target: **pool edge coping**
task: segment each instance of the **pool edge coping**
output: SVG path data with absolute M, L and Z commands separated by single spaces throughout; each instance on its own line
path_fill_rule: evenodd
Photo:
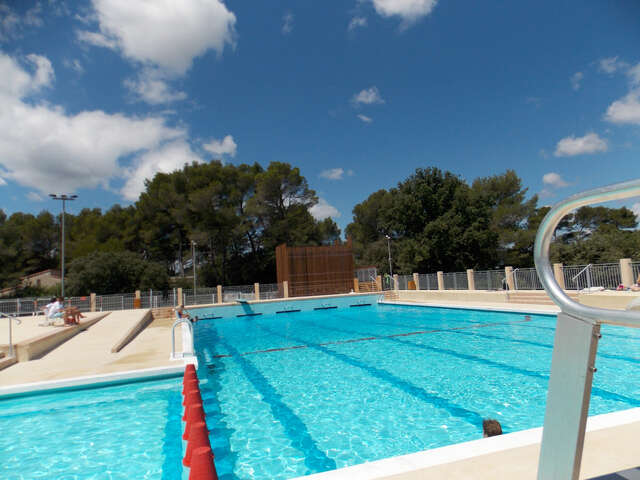
M 493 305 L 489 306 L 475 305 L 472 306 L 460 304 L 447 304 L 435 303 L 400 301 L 390 301 L 384 300 L 377 303 L 384 305 L 394 305 L 411 306 L 428 307 L 443 308 L 456 309 L 480 311 L 494 311 L 508 313 L 517 313 L 541 315 L 554 316 L 560 313 L 560 309 L 554 310 L 541 310 L 534 308 L 527 308 L 527 309 L 518 307 L 514 308 L 506 308 Z
M 292 478 L 291 480 L 371 480 L 391 477 L 395 478 L 399 475 L 416 473 L 424 469 L 445 465 L 528 446 L 539 444 L 542 438 L 542 426 L 531 429 L 525 430 L 488 438 L 483 438 L 422 451 L 373 461 L 309 475 Z M 593 432 L 605 429 L 618 427 L 640 421 L 640 407 L 593 416 L 588 418 L 586 432 Z

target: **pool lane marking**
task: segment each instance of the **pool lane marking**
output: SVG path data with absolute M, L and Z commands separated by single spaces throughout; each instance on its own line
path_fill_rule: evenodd
M 497 322 L 485 324 L 478 324 L 474 325 L 441 329 L 424 330 L 412 332 L 400 333 L 388 335 L 367 337 L 319 343 L 314 345 L 324 346 L 344 344 L 376 340 L 406 336 L 420 335 L 425 334 L 460 330 L 481 328 L 527 322 L 531 321 L 530 317 L 526 315 L 525 319 L 507 322 Z M 305 344 L 299 345 L 244 352 L 236 354 L 242 356 L 263 353 L 268 353 L 298 349 L 308 348 L 311 346 Z M 235 354 L 220 354 L 212 356 L 215 358 L 226 358 L 233 357 Z

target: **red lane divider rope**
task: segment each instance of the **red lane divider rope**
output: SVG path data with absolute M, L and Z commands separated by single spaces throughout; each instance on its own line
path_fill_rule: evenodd
M 188 480 L 218 480 L 218 476 L 215 468 L 214 457 L 209 438 L 209 432 L 206 425 L 205 416 L 198 378 L 193 364 L 189 364 L 185 369 L 183 381 L 183 403 L 185 410 L 182 419 L 185 423 L 185 428 L 182 437 L 187 443 L 185 455 L 182 464 L 189 469 Z

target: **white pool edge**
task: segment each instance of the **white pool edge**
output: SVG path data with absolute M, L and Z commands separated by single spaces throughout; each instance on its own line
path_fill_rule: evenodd
M 493 311 L 509 313 L 537 314 L 556 315 L 560 312 L 559 308 L 551 310 L 549 309 L 540 309 L 536 308 L 532 305 L 527 305 L 527 308 L 518 307 L 514 308 L 494 306 L 475 305 L 471 306 L 462 304 L 443 304 L 435 302 L 431 303 L 419 302 L 397 301 L 379 301 L 378 304 L 389 305 L 416 306 L 427 307 L 459 309 L 468 310 Z
M 536 428 L 488 438 L 484 438 L 423 451 L 379 460 L 296 478 L 291 480 L 372 480 L 412 473 L 428 468 L 438 466 L 513 449 L 541 443 L 542 433 L 542 427 Z M 640 407 L 627 410 L 594 416 L 588 418 L 586 431 L 590 432 L 624 425 L 640 421 Z

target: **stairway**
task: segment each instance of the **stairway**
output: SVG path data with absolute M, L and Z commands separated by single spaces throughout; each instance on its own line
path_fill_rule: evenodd
M 398 291 L 394 290 L 387 290 L 383 292 L 384 297 L 384 301 L 395 301 L 399 299 L 399 296 Z
M 161 307 L 152 309 L 152 314 L 153 320 L 160 320 L 175 319 L 175 307 Z
M 359 282 L 358 289 L 359 293 L 363 293 L 376 292 L 378 291 L 376 282 Z
M 508 303 L 523 304 L 546 305 L 556 305 L 544 291 L 508 291 Z M 574 291 L 565 291 L 565 294 L 575 301 L 578 301 L 578 293 Z

